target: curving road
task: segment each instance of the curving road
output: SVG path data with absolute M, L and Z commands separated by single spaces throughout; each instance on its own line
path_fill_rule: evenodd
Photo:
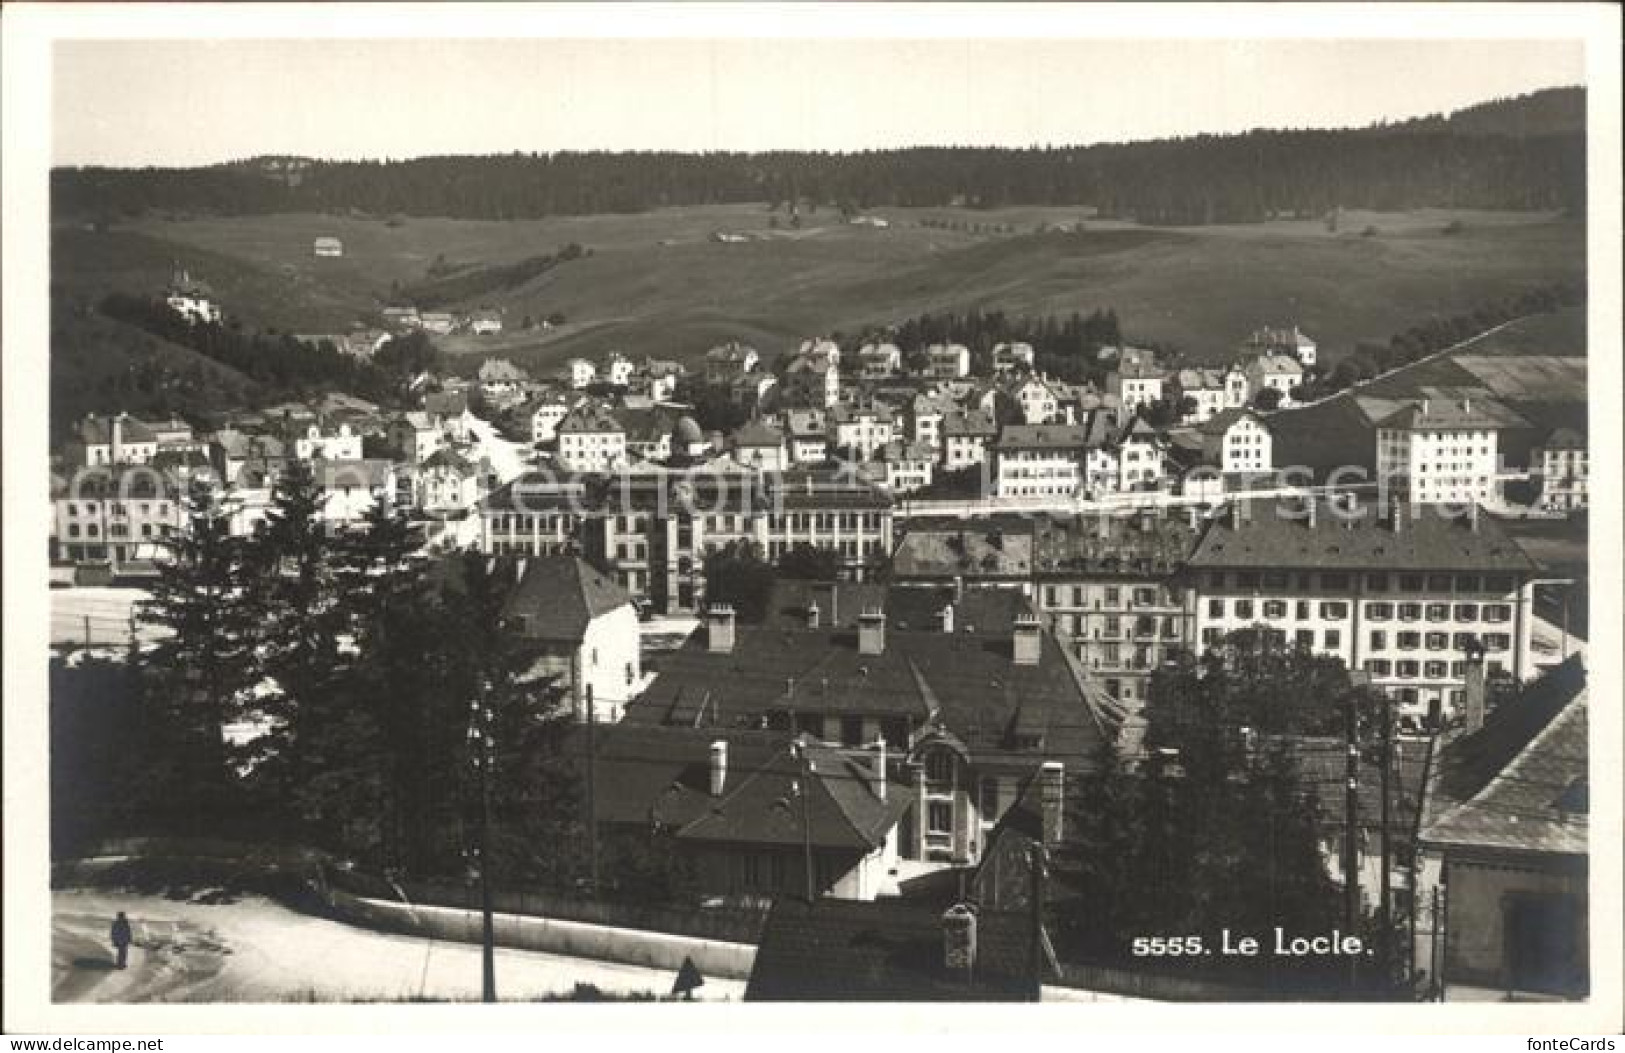
M 151 895 L 74 890 L 53 892 L 52 999 L 57 1002 L 325 1002 L 399 1000 L 478 1001 L 481 981 L 480 947 L 376 932 L 297 913 L 257 896 L 226 903 L 184 902 Z M 577 983 L 591 984 L 608 993 L 668 995 L 676 974 L 660 970 L 500 947 L 497 951 L 497 991 L 504 1000 L 523 1000 L 571 991 Z M 127 970 L 115 970 L 107 931 L 117 910 L 126 911 L 136 936 Z M 740 1000 L 744 982 L 708 978 L 695 997 L 713 1000 Z

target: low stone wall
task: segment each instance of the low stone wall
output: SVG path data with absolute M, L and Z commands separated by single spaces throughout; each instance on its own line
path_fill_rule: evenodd
M 677 972 L 685 957 L 691 958 L 702 974 L 727 979 L 749 979 L 757 947 L 747 944 L 708 940 L 541 917 L 499 913 L 494 915 L 495 942 L 500 946 L 609 961 Z M 331 889 L 329 899 L 335 914 L 345 920 L 383 930 L 452 941 L 478 943 L 482 938 L 482 917 L 479 911 L 370 899 Z

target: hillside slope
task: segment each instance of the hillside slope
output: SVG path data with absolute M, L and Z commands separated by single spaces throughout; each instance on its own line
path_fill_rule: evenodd
M 256 324 L 313 333 L 365 315 L 395 287 L 419 282 L 436 255 L 459 267 L 512 263 L 577 241 L 592 251 L 518 287 L 456 306 L 500 308 L 510 329 L 500 341 L 451 341 L 449 350 L 476 352 L 495 346 L 532 367 L 552 368 L 571 355 L 597 355 L 612 349 L 692 361 L 720 339 L 744 338 L 773 355 L 809 335 L 838 331 L 850 334 L 921 313 L 984 307 L 1027 315 L 1116 308 L 1131 339 L 1177 346 L 1193 361 L 1223 361 L 1257 324 L 1297 322 L 1334 358 L 1363 338 L 1380 340 L 1432 316 L 1467 311 L 1509 292 L 1557 281 L 1584 282 L 1584 224 L 1541 215 L 1468 214 L 1459 233 L 1445 235 L 1449 213 L 1360 214 L 1335 234 L 1318 222 L 1172 230 L 1092 221 L 1080 232 L 1033 233 L 1048 215 L 1051 226 L 1078 220 L 1075 210 L 996 210 L 977 215 L 975 228 L 942 229 L 941 210 L 888 210 L 888 230 L 850 226 L 821 210 L 797 232 L 770 229 L 766 210 L 745 205 L 503 223 L 413 219 L 394 227 L 375 221 L 300 215 L 143 222 L 101 238 L 132 239 L 153 259 L 169 251 L 223 269 L 200 274 L 219 288 L 229 311 Z M 59 253 L 56 280 L 73 288 L 86 283 L 74 269 L 89 265 L 94 285 L 124 281 L 91 241 L 85 253 Z M 319 261 L 308 254 L 313 231 L 343 238 L 345 258 Z M 562 312 L 570 323 L 555 333 L 518 332 L 519 320 Z M 709 239 L 712 230 L 754 230 L 762 240 L 726 245 Z M 156 272 L 149 266 L 131 271 L 128 281 L 149 280 Z

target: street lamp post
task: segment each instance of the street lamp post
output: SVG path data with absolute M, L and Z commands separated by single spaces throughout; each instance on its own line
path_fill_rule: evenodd
M 491 768 L 494 760 L 495 744 L 490 730 L 491 712 L 482 704 L 484 692 L 482 684 L 482 699 L 471 702 L 471 718 L 468 735 L 472 758 L 479 777 L 479 809 L 477 857 L 482 909 L 482 1001 L 490 1004 L 496 1001 L 494 950 L 494 919 L 490 872 L 490 854 Z

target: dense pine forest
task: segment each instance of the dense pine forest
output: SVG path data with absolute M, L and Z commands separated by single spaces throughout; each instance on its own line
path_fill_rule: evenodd
M 1105 216 L 1155 224 L 1251 222 L 1279 215 L 1319 215 L 1338 208 L 1386 210 L 1445 208 L 1580 210 L 1585 188 L 1584 90 L 1564 87 L 1471 108 L 1455 114 L 1353 130 L 1278 130 L 1133 143 L 1015 149 L 936 147 L 842 153 L 807 152 L 715 153 L 570 152 L 349 162 L 262 158 L 199 169 L 57 169 L 53 174 L 53 204 L 59 214 L 111 218 L 156 210 L 232 214 L 319 211 L 504 220 L 560 215 L 638 212 L 666 206 L 761 202 L 790 211 L 825 208 L 853 211 L 889 206 L 1088 206 Z

